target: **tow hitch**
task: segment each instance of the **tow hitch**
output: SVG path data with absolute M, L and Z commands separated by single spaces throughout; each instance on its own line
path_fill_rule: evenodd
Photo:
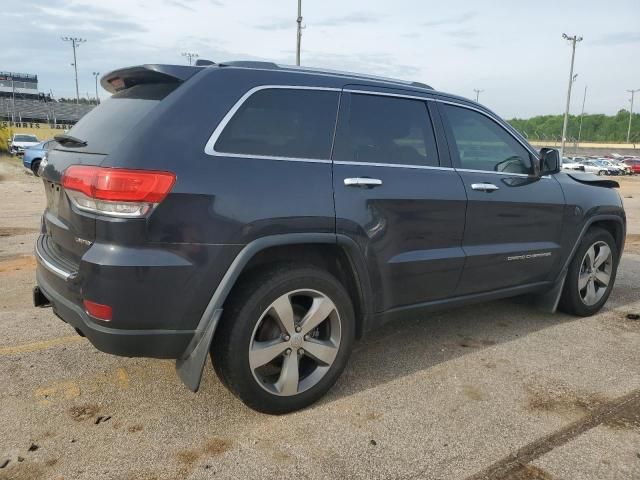
M 33 288 L 33 302 L 35 307 L 47 307 L 51 306 L 51 304 L 47 297 L 44 295 L 38 286 L 37 286 Z

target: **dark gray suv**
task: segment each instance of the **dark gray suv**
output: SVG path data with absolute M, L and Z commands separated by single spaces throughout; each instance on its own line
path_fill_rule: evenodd
M 256 62 L 233 62 L 207 66 L 144 65 L 115 71 L 102 78 L 102 86 L 114 94 L 58 140 L 40 167 L 48 200 L 36 249 L 38 261 L 35 305 L 52 305 L 56 314 L 103 351 L 118 355 L 177 359 L 178 374 L 191 390 L 197 390 L 208 352 L 219 378 L 247 405 L 262 412 L 281 413 L 305 407 L 327 392 L 344 368 L 355 340 L 376 326 L 401 316 L 423 316 L 436 309 L 530 293 L 541 308 L 591 316 L 604 305 L 612 289 L 625 237 L 625 215 L 615 182 L 584 174 L 560 171 L 557 150 L 536 151 L 511 127 L 482 105 L 413 82 Z

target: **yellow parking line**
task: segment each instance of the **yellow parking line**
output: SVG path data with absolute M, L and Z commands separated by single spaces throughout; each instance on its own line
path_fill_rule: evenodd
M 68 345 L 82 342 L 85 340 L 77 334 L 72 336 L 60 337 L 47 340 L 11 346 L 0 347 L 0 355 L 10 355 L 43 350 L 62 345 Z

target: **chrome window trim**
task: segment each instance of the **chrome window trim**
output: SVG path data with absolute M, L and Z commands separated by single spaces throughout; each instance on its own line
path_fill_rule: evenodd
M 43 256 L 38 247 L 38 242 L 36 242 L 35 249 L 36 256 L 42 265 L 48 270 L 57 276 L 61 278 L 66 281 L 71 277 L 73 273 L 64 270 L 58 267 L 49 261 Z
M 239 99 L 225 115 L 211 135 L 204 148 L 204 153 L 213 156 L 219 156 L 274 160 L 294 161 L 312 163 L 331 163 L 331 159 L 316 159 L 300 157 L 291 157 L 277 156 L 220 152 L 215 149 L 215 144 L 227 125 L 236 113 L 247 100 L 255 93 L 259 91 L 271 89 L 308 90 L 341 92 L 341 88 L 309 86 L 285 85 L 262 85 L 251 88 L 243 95 Z
M 412 164 L 403 164 L 381 163 L 364 162 L 352 161 L 347 161 L 335 160 L 333 163 L 337 165 L 349 165 L 382 167 L 403 168 L 417 169 L 430 170 L 455 170 L 454 168 L 450 167 L 431 166 Z
M 315 159 L 299 157 L 291 157 L 219 152 L 215 150 L 215 144 L 225 127 L 244 103 L 255 93 L 262 90 L 274 89 L 310 90 L 344 92 L 401 98 L 413 100 L 443 103 L 475 111 L 496 122 L 503 130 L 538 159 L 538 154 L 531 148 L 524 143 L 504 126 L 498 117 L 475 107 L 462 103 L 439 99 L 428 96 L 430 92 L 425 92 L 425 96 L 421 96 L 375 91 L 371 90 L 345 89 L 334 87 L 309 86 L 270 84 L 253 87 L 244 94 L 240 98 L 225 115 L 211 135 L 204 148 L 204 153 L 211 156 L 220 156 L 236 158 L 244 158 L 299 162 L 328 164 L 333 163 L 341 165 L 367 165 L 381 167 L 444 170 L 454 170 L 463 172 L 496 174 L 500 175 L 528 177 L 530 174 L 499 172 L 484 170 L 462 169 L 462 168 L 404 164 L 378 163 L 342 161 L 327 159 Z M 247 67 L 230 67 L 255 70 Z M 550 176 L 544 176 L 540 178 L 550 178 Z M 293 72 L 297 73 L 308 73 L 306 72 Z M 265 71 L 274 71 L 265 69 Z

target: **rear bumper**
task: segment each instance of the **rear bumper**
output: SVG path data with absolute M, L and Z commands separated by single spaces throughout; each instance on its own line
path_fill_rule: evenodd
M 146 329 L 142 330 L 122 329 L 108 327 L 106 322 L 101 322 L 88 315 L 82 306 L 81 287 L 76 273 L 47 254 L 39 238 L 36 248 L 37 269 L 36 276 L 38 286 L 53 308 L 55 314 L 64 321 L 78 330 L 98 349 L 104 352 L 116 355 L 131 357 L 177 358 L 184 352 L 194 334 L 193 330 Z

